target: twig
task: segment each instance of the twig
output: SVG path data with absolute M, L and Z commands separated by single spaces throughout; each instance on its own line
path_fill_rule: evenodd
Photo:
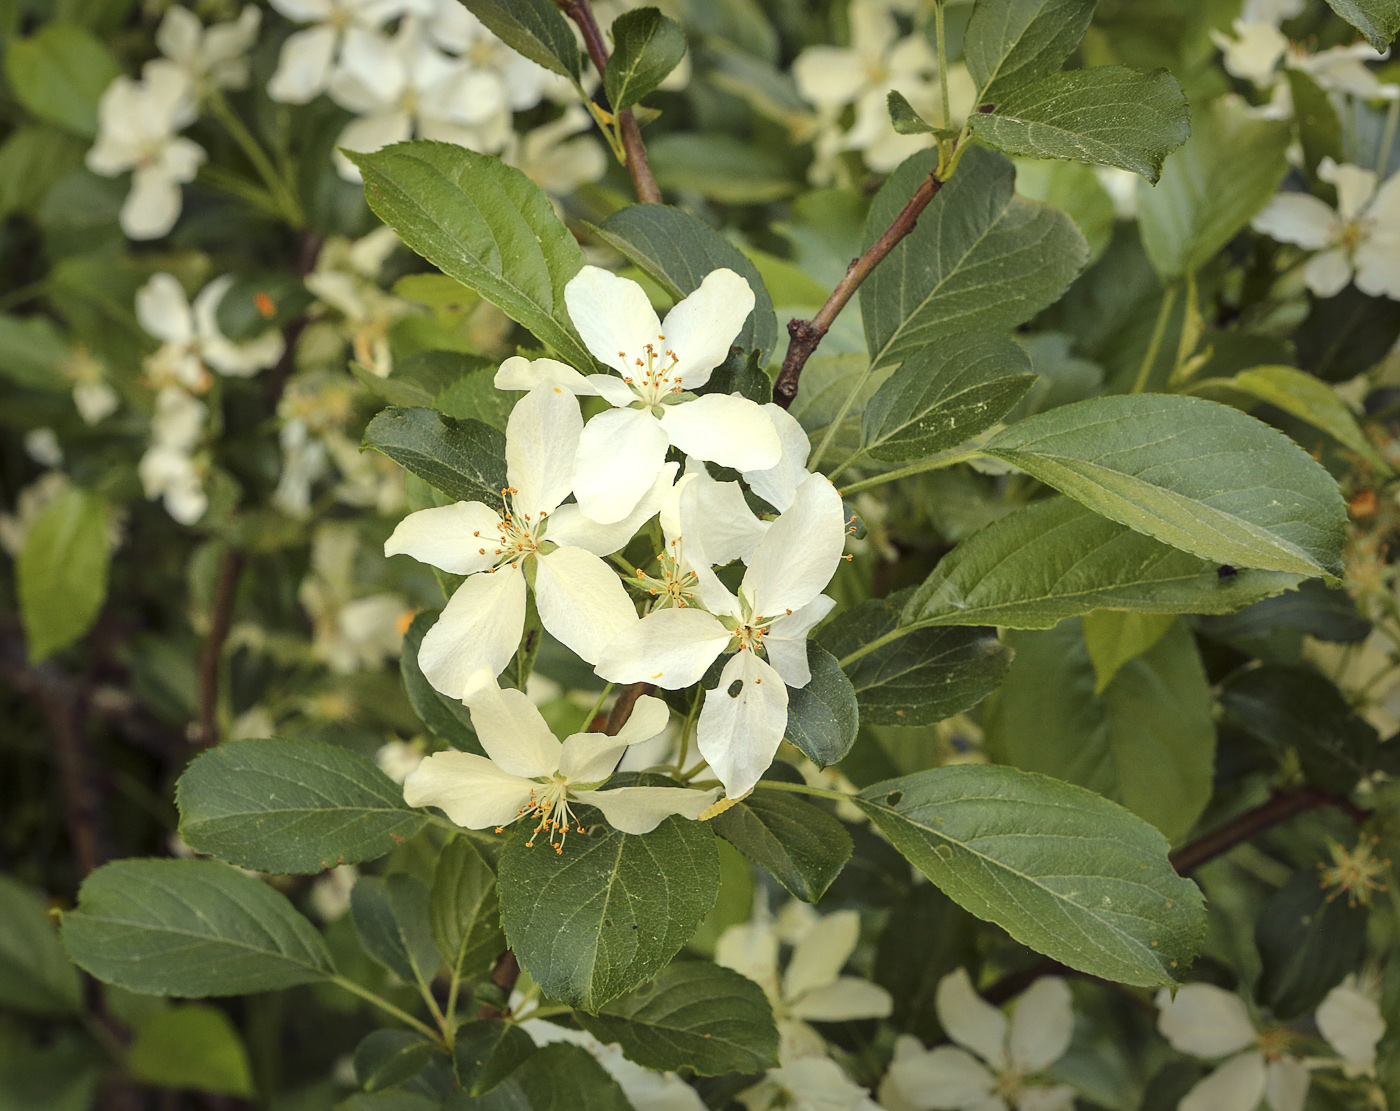
M 653 684 L 641 682 L 631 684 L 623 688 L 609 715 L 603 732 L 609 736 L 615 736 L 629 719 L 639 698 L 652 692 L 656 689 Z
M 512 950 L 508 949 L 496 961 L 489 978 L 490 982 L 501 989 L 507 1001 L 505 1008 L 499 1008 L 488 1004 L 481 1007 L 477 1015 L 478 1019 L 494 1019 L 504 1018 L 508 1012 L 509 998 L 518 980 L 521 970 L 517 957 Z
M 212 609 L 210 628 L 202 652 L 200 668 L 201 682 L 199 732 L 196 743 L 202 747 L 211 747 L 218 742 L 218 723 L 217 718 L 221 665 L 224 645 L 231 623 L 232 610 L 246 556 L 240 551 L 231 547 L 223 557 L 217 589 Z
M 650 168 L 645 149 L 632 109 L 628 108 L 617 113 L 616 117 L 628 168 L 639 202 L 663 204 L 662 195 Z M 581 30 L 587 50 L 600 76 L 604 74 L 610 53 L 588 0 L 568 0 L 562 5 L 565 13 Z
M 774 387 L 773 402 L 787 409 L 797 395 L 800 376 L 806 363 L 832 325 L 836 317 L 874 269 L 904 237 L 913 231 L 922 212 L 937 194 L 943 183 L 935 174 L 930 174 L 887 229 L 863 255 L 851 262 L 842 280 L 812 320 L 792 319 L 788 325 L 790 345 Z

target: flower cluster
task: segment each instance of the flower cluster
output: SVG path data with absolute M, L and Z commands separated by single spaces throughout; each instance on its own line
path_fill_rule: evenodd
M 843 559 L 846 524 L 841 497 L 826 477 L 806 472 L 807 436 L 785 411 L 732 394 L 697 394 L 728 354 L 755 303 L 748 282 L 730 270 L 715 270 L 660 322 L 640 285 L 589 265 L 566 286 L 566 305 L 590 353 L 617 374 L 585 373 L 554 360 L 511 358 L 500 367 L 496 385 L 526 392 L 510 412 L 506 435 L 506 485 L 497 498 L 422 509 L 403 520 L 384 547 L 465 578 L 420 646 L 419 664 L 433 687 L 483 713 L 481 699 L 513 657 L 525 626 L 529 594 L 545 630 L 610 681 L 679 690 L 706 683 L 695 727 L 698 749 L 731 799 L 747 794 L 772 761 L 786 729 L 788 690 L 810 682 L 806 636 L 835 604 L 821 593 Z M 504 810 L 485 806 L 485 777 L 508 774 L 536 781 L 530 809 L 551 798 L 544 820 L 561 829 L 574 776 L 554 757 L 511 762 L 507 734 L 496 766 L 454 752 L 430 759 L 408 784 L 411 798 L 442 805 L 456 821 L 475 826 L 504 824 Z M 665 542 L 651 563 L 633 567 L 617 554 L 654 520 Z M 696 816 L 680 791 L 662 790 L 666 804 Z M 706 463 L 739 471 L 745 482 L 717 480 Z M 579 398 L 600 398 L 603 408 L 585 422 Z M 664 703 L 648 701 L 664 717 Z

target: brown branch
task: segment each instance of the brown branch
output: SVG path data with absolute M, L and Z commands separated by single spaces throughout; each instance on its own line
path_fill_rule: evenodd
M 633 110 L 628 108 L 617 113 L 618 128 L 626 157 L 626 162 L 639 202 L 663 204 L 662 195 L 651 170 Z M 607 46 L 591 7 L 590 0 L 567 0 L 561 5 L 566 15 L 581 29 L 588 53 L 601 77 L 605 71 L 609 55 Z
M 497 958 L 488 981 L 502 990 L 506 1001 L 504 1006 L 498 1007 L 485 1003 L 479 1008 L 476 1018 L 481 1019 L 498 1019 L 505 1018 L 509 1012 L 509 998 L 514 989 L 520 975 L 521 969 L 517 958 L 512 950 L 508 949 Z
M 609 736 L 615 736 L 629 719 L 640 697 L 650 694 L 656 689 L 654 684 L 640 682 L 631 684 L 623 688 L 607 719 L 603 732 Z
M 224 646 L 231 624 L 232 610 L 245 560 L 244 553 L 231 547 L 223 557 L 217 589 L 211 612 L 210 628 L 202 651 L 200 667 L 200 713 L 197 742 L 200 747 L 210 747 L 218 743 L 218 708 L 221 666 Z
M 839 313 L 874 269 L 904 237 L 914 230 L 920 215 L 937 194 L 943 183 L 935 174 L 930 174 L 887 229 L 863 255 L 851 262 L 842 280 L 816 315 L 810 320 L 792 319 L 788 325 L 790 345 L 774 387 L 773 402 L 787 409 L 797 395 L 800 376 L 806 363 L 834 322 Z

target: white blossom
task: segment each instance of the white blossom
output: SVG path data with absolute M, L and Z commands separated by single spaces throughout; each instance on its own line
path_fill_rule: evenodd
M 929 1051 L 907 1034 L 899 1039 L 885 1085 L 894 1093 L 886 1101 L 922 1111 L 1071 1111 L 1075 1092 L 1067 1086 L 1041 1083 L 1034 1078 L 1067 1052 L 1074 1028 L 1069 989 L 1060 977 L 1042 977 L 1014 1002 L 1010 1020 L 977 994 L 965 970 L 960 969 L 940 981 L 934 1001 L 941 1025 L 955 1046 L 940 1046 Z
M 290 35 L 283 43 L 277 68 L 268 85 L 268 95 L 275 101 L 303 105 L 327 90 L 339 51 L 349 30 L 379 31 L 388 21 L 404 13 L 405 0 L 271 0 L 273 8 L 290 20 L 311 25 Z
M 426 756 L 418 745 L 400 740 L 391 740 L 377 749 L 375 755 L 375 763 L 385 775 L 398 784 L 402 785 L 411 773 L 417 769 Z
M 380 288 L 376 280 L 385 262 L 400 242 L 394 230 L 386 225 L 353 242 L 339 239 L 327 242 L 320 253 L 315 270 L 305 278 L 306 288 L 323 303 L 342 314 L 350 339 L 354 358 L 378 377 L 387 377 L 394 367 L 388 335 L 394 323 L 413 310 L 407 302 Z
M 203 516 L 208 506 L 201 471 L 192 456 L 202 436 L 207 411 L 203 403 L 175 383 L 160 388 L 152 421 L 152 441 L 139 463 L 138 472 L 147 499 L 162 499 L 168 513 L 179 523 L 190 526 Z
M 572 809 L 578 805 L 595 806 L 612 826 L 626 833 L 643 835 L 673 813 L 694 819 L 713 803 L 717 792 L 665 787 L 623 787 L 606 790 L 597 789 L 613 772 L 630 744 L 648 741 L 667 728 L 670 712 L 660 699 L 642 695 L 616 737 L 600 733 L 575 733 L 561 742 L 554 737 L 537 707 L 520 690 L 499 687 L 489 669 L 481 669 L 469 678 L 463 697 L 486 757 L 454 750 L 430 755 L 405 779 L 404 796 L 409 806 L 436 806 L 463 828 L 502 828 L 523 817 L 537 822 L 528 845 L 543 831 L 559 853 L 577 820 Z
M 854 1083 L 833 1060 L 824 1057 L 807 1056 L 789 1060 L 782 1060 L 780 1067 L 769 1071 L 763 1080 L 740 1095 L 739 1099 L 752 1111 L 879 1111 L 879 1105 L 870 1099 L 867 1091 Z
M 1315 1017 L 1319 1031 L 1339 1056 L 1344 1074 L 1351 1078 L 1375 1075 L 1378 1043 L 1385 1033 L 1386 1025 L 1373 991 L 1362 985 L 1355 974 L 1351 974 L 1329 992 L 1317 1009 Z
M 197 16 L 187 8 L 176 5 L 167 9 L 155 37 L 156 44 L 164 56 L 182 71 L 197 101 L 219 89 L 242 89 L 248 82 L 248 53 L 256 40 L 261 18 L 260 9 L 250 5 L 243 9 L 237 19 L 204 27 Z
M 233 275 L 224 275 L 208 283 L 190 305 L 178 280 L 169 273 L 157 273 L 136 293 L 137 318 L 145 330 L 164 344 L 146 363 L 148 375 L 157 385 L 174 382 L 196 393 L 208 388 L 210 381 L 209 368 L 228 376 L 249 377 L 275 364 L 286 350 L 282 333 L 274 327 L 249 341 L 235 342 L 224 335 L 217 322 L 218 307 L 234 281 Z
M 531 1018 L 520 1023 L 520 1027 L 540 1046 L 561 1042 L 577 1045 L 589 1052 L 617 1082 L 635 1111 L 706 1111 L 706 1105 L 697 1092 L 672 1072 L 656 1072 L 629 1061 L 618 1044 L 605 1044 L 586 1032 L 566 1028 L 544 1020 Z
M 1253 228 L 1274 238 L 1317 253 L 1306 264 L 1303 277 L 1309 289 L 1322 298 L 1337 295 L 1353 280 L 1364 294 L 1400 299 L 1400 175 L 1394 175 L 1377 189 L 1377 175 L 1372 171 L 1323 159 L 1318 176 L 1337 187 L 1337 209 L 1309 194 L 1298 192 L 1279 193 L 1254 219 Z

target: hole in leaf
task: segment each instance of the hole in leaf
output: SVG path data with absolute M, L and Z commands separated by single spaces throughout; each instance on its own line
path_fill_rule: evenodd
M 903 790 L 894 790 L 887 793 L 885 800 L 886 805 L 890 807 L 897 807 L 902 800 L 903 794 Z
M 726 690 L 727 695 L 732 698 L 737 698 L 742 690 L 744 684 L 742 680 L 734 679 Z

